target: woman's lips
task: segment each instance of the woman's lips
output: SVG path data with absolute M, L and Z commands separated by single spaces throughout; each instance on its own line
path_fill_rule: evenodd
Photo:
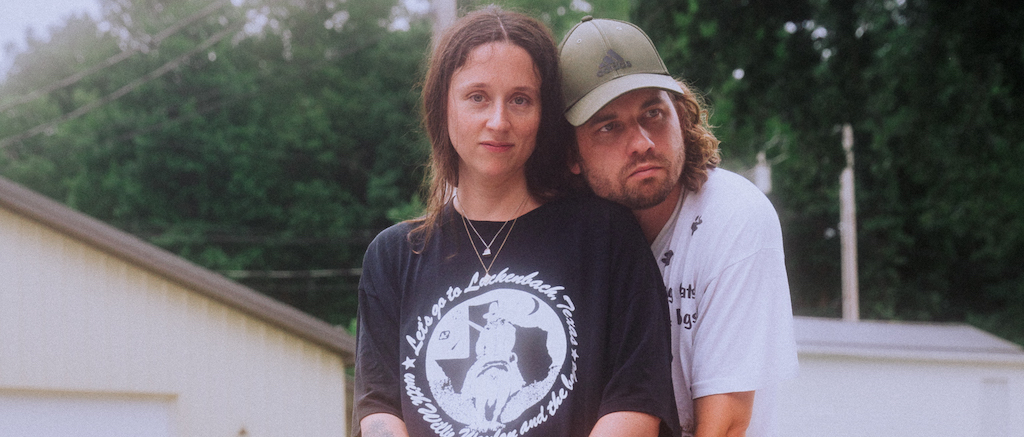
M 481 142 L 482 145 L 490 150 L 500 151 L 509 149 L 513 147 L 513 143 L 497 142 Z

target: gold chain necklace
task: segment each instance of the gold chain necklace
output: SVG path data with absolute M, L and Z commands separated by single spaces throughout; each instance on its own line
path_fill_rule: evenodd
M 462 216 L 463 222 L 466 229 L 467 235 L 474 249 L 474 253 L 477 257 L 484 270 L 485 274 L 489 276 L 489 271 L 506 242 L 513 229 L 518 217 L 512 220 L 512 223 L 501 244 L 490 260 L 490 263 L 485 265 L 483 258 L 477 248 L 470 232 L 467 223 L 469 223 L 468 219 L 464 216 Z
M 490 248 L 501 233 L 503 229 L 507 226 L 510 221 L 506 220 L 502 225 L 489 243 L 485 242 L 483 238 L 472 223 L 468 222 L 469 226 L 480 240 L 484 248 L 484 250 L 479 254 L 485 257 L 490 257 L 492 253 L 491 252 Z M 467 219 L 463 216 L 464 222 Z M 471 241 L 472 243 L 472 236 L 470 236 Z M 474 242 L 474 250 L 476 248 Z
M 525 204 L 530 195 L 528 193 L 514 213 L 515 218 L 510 220 L 506 220 L 492 239 L 490 243 L 486 243 L 473 224 L 465 215 L 460 213 L 468 237 L 476 255 L 486 275 L 489 275 L 489 270 L 493 265 L 509 237 L 518 219 L 519 212 Z M 505 227 L 510 221 L 512 223 L 501 244 L 492 258 L 490 248 Z M 470 232 L 470 227 L 480 240 L 484 248 L 483 252 L 479 251 L 475 244 L 473 236 Z M 491 257 L 490 264 L 484 264 L 483 257 Z

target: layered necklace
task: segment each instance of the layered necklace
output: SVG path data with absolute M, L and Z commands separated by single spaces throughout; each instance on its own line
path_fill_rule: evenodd
M 486 275 L 489 275 L 489 271 L 509 237 L 518 219 L 519 213 L 529 197 L 528 193 L 515 211 L 513 219 L 506 220 L 488 243 L 476 229 L 471 220 L 467 219 L 464 211 L 460 214 L 470 242 L 479 261 Z M 498 248 L 492 253 L 491 248 L 506 226 L 508 226 L 508 230 Z M 483 250 L 479 250 L 473 237 L 474 233 L 481 243 Z M 484 263 L 484 258 L 490 258 L 490 263 Z

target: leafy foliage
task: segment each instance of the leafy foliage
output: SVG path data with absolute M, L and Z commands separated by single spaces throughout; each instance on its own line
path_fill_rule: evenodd
M 861 304 L 864 318 L 967 321 L 1024 344 L 1024 277 L 1018 263 L 1024 258 L 1024 202 L 1018 194 L 1023 185 L 1024 137 L 1020 124 L 1022 103 L 1024 10 L 1011 2 L 821 0 L 764 2 L 677 0 L 638 4 L 634 16 L 660 47 L 670 68 L 706 91 L 718 110 L 712 120 L 717 125 L 728 165 L 740 168 L 752 165 L 755 153 L 763 150 L 774 163 L 774 200 L 783 222 L 794 301 L 798 314 L 839 315 L 839 246 L 834 236 L 838 217 L 838 176 L 845 163 L 839 143 L 839 125 L 850 122 L 855 129 Z
M 414 204 L 426 148 L 417 131 L 417 79 L 429 32 L 427 24 L 418 21 L 407 31 L 388 31 L 391 6 L 379 1 L 260 3 L 223 7 L 150 48 L 151 36 L 206 6 L 209 2 L 116 1 L 105 4 L 112 32 L 101 32 L 87 17 L 71 22 L 47 43 L 40 43 L 19 58 L 3 88 L 3 97 L 21 95 L 55 81 L 121 50 L 145 47 L 133 57 L 5 113 L 0 138 L 78 108 L 181 56 L 223 29 L 238 29 L 208 50 L 185 59 L 165 75 L 141 85 L 115 101 L 49 131 L 5 146 L 0 172 L 84 212 L 140 236 L 208 268 L 221 271 L 297 271 L 282 280 L 260 275 L 242 281 L 328 321 L 345 325 L 355 312 L 354 276 L 344 270 L 358 266 L 368 240 L 396 218 L 395 212 Z
M 222 271 L 276 298 L 335 324 L 348 325 L 354 316 L 356 269 L 369 238 L 393 222 L 417 215 L 427 144 L 418 126 L 418 84 L 430 39 L 430 25 L 412 2 L 382 0 L 103 0 L 104 20 L 73 17 L 46 40 L 32 39 L 0 87 L 0 173 L 211 269 Z M 839 125 L 850 122 L 856 133 L 856 168 L 862 314 L 868 318 L 966 321 L 1024 344 L 1024 274 L 1018 265 L 1024 257 L 1024 138 L 1024 50 L 1024 9 L 1009 0 L 958 2 L 950 0 L 666 0 L 635 2 L 608 0 L 502 0 L 501 5 L 538 16 L 559 40 L 583 15 L 634 20 L 649 32 L 672 70 L 707 92 L 728 168 L 750 168 L 761 151 L 774 165 L 774 201 L 783 222 L 794 302 L 798 314 L 839 316 L 838 175 L 846 163 L 839 144 Z M 485 2 L 464 0 L 457 5 L 467 11 Z

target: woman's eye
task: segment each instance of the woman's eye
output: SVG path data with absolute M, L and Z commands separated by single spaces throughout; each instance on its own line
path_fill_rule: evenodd
M 528 103 L 528 99 L 520 96 L 521 97 L 515 97 L 513 100 L 513 104 L 518 105 L 524 105 Z
M 474 94 L 469 96 L 469 100 L 473 101 L 478 103 L 483 101 L 484 99 L 483 95 L 478 94 Z
M 661 113 L 660 109 L 652 109 L 647 112 L 647 118 L 657 118 Z

